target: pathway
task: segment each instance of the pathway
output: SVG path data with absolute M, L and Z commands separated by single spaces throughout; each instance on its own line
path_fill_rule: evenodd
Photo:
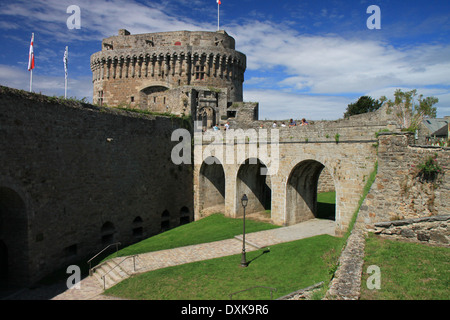
M 242 252 L 242 235 L 231 239 L 176 248 L 141 254 L 136 258 L 136 273 L 140 273 L 171 266 L 232 255 L 238 254 Z M 246 234 L 246 251 L 253 251 L 263 247 L 310 237 L 322 234 L 326 234 L 335 235 L 335 222 L 330 220 L 314 219 L 291 226 Z M 51 299 L 53 300 L 111 300 L 116 298 L 103 295 L 103 287 L 95 277 L 86 277 L 80 281 L 80 289 L 69 289 Z

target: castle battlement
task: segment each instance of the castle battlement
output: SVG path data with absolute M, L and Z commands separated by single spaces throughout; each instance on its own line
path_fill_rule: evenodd
M 127 30 L 121 29 L 118 35 L 106 38 L 102 42 L 102 50 L 91 55 L 91 69 L 93 73 L 94 103 L 113 106 L 124 105 L 129 107 L 158 112 L 170 112 L 176 114 L 191 114 L 195 120 L 204 120 L 203 117 L 208 117 L 205 126 L 215 124 L 226 117 L 226 109 L 234 102 L 242 102 L 244 74 L 246 67 L 246 55 L 235 50 L 235 40 L 224 31 L 211 32 L 199 31 L 179 31 L 131 35 Z M 199 103 L 201 96 L 208 97 L 208 104 L 204 106 Z

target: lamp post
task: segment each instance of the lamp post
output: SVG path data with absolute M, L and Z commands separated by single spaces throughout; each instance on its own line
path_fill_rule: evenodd
M 247 267 L 248 265 L 248 263 L 246 261 L 245 242 L 245 210 L 248 203 L 248 199 L 245 193 L 241 199 L 241 203 L 243 207 L 244 211 L 243 216 L 243 242 L 242 255 L 240 267 Z

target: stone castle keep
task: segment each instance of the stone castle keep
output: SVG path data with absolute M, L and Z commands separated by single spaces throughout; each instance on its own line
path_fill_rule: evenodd
M 384 109 L 335 121 L 311 121 L 310 125 L 272 129 L 271 121 L 258 121 L 258 103 L 242 102 L 246 56 L 235 50 L 234 39 L 224 32 L 192 32 L 186 31 L 132 35 L 121 29 L 119 35 L 103 39 L 102 50 L 91 56 L 94 93 L 93 104 L 64 100 L 0 86 L 0 284 L 29 285 L 58 269 L 85 262 L 109 244 L 120 242 L 121 248 L 174 227 L 197 220 L 218 209 L 230 218 L 242 217 L 240 199 L 244 193 L 248 195 L 247 213 L 251 214 L 270 209 L 270 222 L 279 225 L 291 225 L 316 217 L 319 182 L 324 177 L 336 194 L 334 221 L 338 236 L 347 230 L 358 207 L 365 183 L 378 162 L 378 175 L 360 211 L 359 219 L 367 224 L 450 213 L 450 148 L 417 146 L 411 134 L 402 132 Z M 206 152 L 218 140 L 207 140 L 211 130 L 199 133 L 203 141 L 189 141 L 193 156 L 200 154 L 199 162 L 175 164 L 170 155 L 180 141 L 172 141 L 172 132 L 181 128 L 192 131 L 182 115 L 201 121 L 205 129 L 229 121 L 234 128 L 258 131 L 261 127 L 280 137 L 275 144 L 254 143 L 251 139 L 236 140 L 223 154 Z M 445 171 L 436 184 L 427 184 L 418 180 L 410 170 L 434 154 Z M 272 175 L 260 175 L 260 169 L 273 165 L 260 156 L 265 147 L 271 157 L 277 151 L 279 169 Z M 228 163 L 225 158 L 231 155 L 245 160 Z M 256 145 L 257 153 L 250 153 L 250 144 Z M 156 112 L 143 113 L 133 109 Z M 447 234 L 443 239 L 450 242 Z M 171 113 L 171 117 L 160 114 Z
M 224 31 L 212 32 L 199 31 L 195 32 L 185 31 L 154 33 L 132 35 L 126 30 L 121 29 L 118 36 L 108 37 L 102 41 L 102 51 L 96 53 L 91 56 L 91 69 L 93 73 L 94 103 L 111 106 L 123 106 L 156 112 L 169 113 L 179 115 L 191 115 L 194 121 L 201 121 L 204 127 L 208 128 L 216 124 L 224 123 L 227 118 L 235 116 L 237 103 L 242 103 L 244 74 L 246 67 L 246 56 L 235 50 L 235 40 Z

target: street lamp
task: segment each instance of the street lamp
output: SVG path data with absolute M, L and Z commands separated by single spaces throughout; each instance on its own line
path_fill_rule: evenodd
M 248 203 L 248 199 L 245 193 L 241 199 L 241 203 L 243 207 L 244 211 L 243 218 L 243 246 L 242 250 L 241 267 L 247 267 L 248 265 L 248 263 L 246 261 L 245 242 L 245 210 Z

